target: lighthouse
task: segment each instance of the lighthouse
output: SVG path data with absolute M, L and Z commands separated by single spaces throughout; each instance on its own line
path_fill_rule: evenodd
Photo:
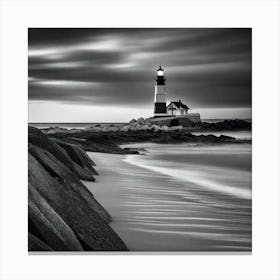
M 157 70 L 157 74 L 155 87 L 154 100 L 154 117 L 162 117 L 167 116 L 166 107 L 166 97 L 167 95 L 165 82 L 166 80 L 164 76 L 164 70 L 160 65 L 159 68 Z

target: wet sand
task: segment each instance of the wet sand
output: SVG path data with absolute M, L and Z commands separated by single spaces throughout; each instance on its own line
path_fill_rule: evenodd
M 203 186 L 196 185 L 192 180 L 188 181 L 182 178 L 166 174 L 160 170 L 147 168 L 148 165 L 142 166 L 146 155 L 118 155 L 99 153 L 89 153 L 90 157 L 95 161 L 100 175 L 96 177 L 96 182 L 84 182 L 97 199 L 112 216 L 111 226 L 118 234 L 126 244 L 130 251 L 146 251 L 153 252 L 166 251 L 170 252 L 181 251 L 191 252 L 198 251 L 208 252 L 219 251 L 251 251 L 251 197 L 244 197 L 244 193 L 234 195 L 230 192 L 223 192 Z M 235 182 L 242 184 L 240 178 Z M 165 165 L 170 165 L 167 158 Z

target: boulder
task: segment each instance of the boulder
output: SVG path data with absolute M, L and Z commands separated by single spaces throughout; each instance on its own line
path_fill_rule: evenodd
M 41 241 L 45 240 L 44 241 L 47 246 L 49 246 L 57 251 L 82 251 L 83 248 L 74 232 L 48 203 L 32 184 L 30 184 L 28 190 L 28 216 L 29 220 L 28 225 L 28 230 L 37 236 L 41 238 Z
M 69 143 L 61 139 L 54 138 L 52 139 L 45 135 L 35 128 L 29 128 L 28 163 L 28 211 L 29 251 L 80 251 L 85 250 L 96 251 L 122 251 L 127 249 L 123 242 L 108 224 L 112 220 L 107 211 L 96 201 L 92 194 L 83 184 L 79 179 L 94 180 L 93 174 L 98 174 L 93 167 L 94 163 L 82 149 L 82 144 Z M 70 141 L 81 139 L 73 137 Z M 82 142 L 88 142 L 85 138 Z
M 32 127 L 28 126 L 28 143 L 41 148 L 49 152 L 54 156 L 62 163 L 72 172 L 77 175 L 78 175 L 77 171 L 76 171 L 73 163 L 66 151 L 53 141 L 46 135 L 42 133 L 39 129 Z
M 214 123 L 210 123 L 204 122 L 200 124 L 195 127 L 196 130 L 201 130 L 223 131 L 242 130 L 251 130 L 252 126 L 252 123 L 247 121 L 235 119 L 233 120 L 225 120 L 220 122 Z
M 28 233 L 28 251 L 53 251 L 53 249 L 43 241 L 29 232 Z
M 79 178 L 74 174 L 65 166 L 60 162 L 51 154 L 47 151 L 33 145 L 29 143 L 29 154 L 33 156 L 43 167 L 51 176 L 57 180 L 62 184 L 65 185 L 65 189 L 70 193 L 74 194 L 75 193 L 83 198 L 93 210 L 97 212 L 105 221 L 110 222 L 110 216 L 102 206 L 94 199 L 92 194 L 82 183 Z M 30 174 L 32 174 L 33 170 L 30 170 Z
M 65 150 L 72 160 L 79 165 L 84 168 L 90 170 L 94 172 L 92 173 L 98 174 L 96 170 L 93 168 L 93 164 L 95 167 L 95 164 L 91 158 L 85 153 L 79 145 L 68 143 L 59 139 L 53 138 L 49 138 L 51 139 Z
M 137 124 L 142 125 L 146 124 L 145 123 L 145 119 L 141 117 L 137 119 Z
M 28 157 L 29 205 L 29 230 L 31 234 L 41 240 L 54 250 L 78 250 L 101 251 L 107 250 L 112 251 L 118 251 L 127 250 L 126 246 L 108 224 L 109 215 L 86 189 L 81 183 L 79 184 L 71 174 L 71 172 L 48 151 L 44 151 L 38 147 L 34 147 Z M 34 241 L 32 238 L 31 243 L 31 248 L 34 248 Z
M 129 124 L 132 124 L 136 122 L 135 118 L 134 120 L 133 118 L 130 122 L 129 120 Z
M 43 149 L 50 152 L 53 155 L 61 162 L 66 165 L 68 169 L 76 175 L 82 180 L 95 181 L 94 175 L 98 175 L 98 172 L 94 169 L 93 165 L 95 164 L 82 149 L 81 143 L 87 140 L 82 139 L 76 144 L 69 143 L 61 139 L 53 138 L 47 136 L 42 133 L 37 129 L 29 126 L 29 143 L 35 146 L 41 147 Z M 73 140 L 70 136 L 69 140 Z

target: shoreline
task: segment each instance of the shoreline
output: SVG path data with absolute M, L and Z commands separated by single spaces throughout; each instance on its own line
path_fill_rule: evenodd
M 48 129 L 42 129 L 41 131 L 53 139 L 59 139 L 66 142 L 80 146 L 84 150 L 88 152 L 102 152 L 114 154 L 138 154 L 138 151 L 127 149 L 122 149 L 121 146 L 128 143 L 143 143 L 150 142 L 162 144 L 185 143 L 210 144 L 234 144 L 251 143 L 252 139 L 239 139 L 229 136 L 223 134 L 228 131 L 220 131 L 218 135 L 216 129 L 213 133 L 204 131 L 205 132 L 198 132 L 190 133 L 189 128 L 178 128 L 174 127 L 169 128 L 164 126 L 160 127 L 156 126 L 149 127 L 145 125 L 140 130 L 137 123 L 135 127 L 133 122 L 132 128 L 128 130 L 121 130 L 113 128 L 113 130 L 104 130 L 104 131 L 92 129 L 71 130 L 55 129 L 52 128 Z M 247 132 L 250 133 L 250 128 Z M 230 129 L 228 132 L 233 132 Z
M 252 248 L 247 246 L 242 247 L 241 243 L 237 246 L 233 246 L 234 242 L 234 237 L 230 240 L 225 239 L 218 242 L 214 240 L 219 236 L 220 240 L 225 233 L 221 234 L 208 232 L 207 228 L 215 228 L 217 223 L 223 225 L 227 230 L 231 230 L 230 224 L 238 221 L 239 212 L 235 210 L 236 214 L 231 213 L 229 209 L 223 214 L 217 212 L 209 205 L 204 205 L 197 201 L 188 200 L 182 204 L 180 197 L 185 192 L 189 193 L 186 197 L 200 196 L 193 187 L 190 187 L 189 183 L 180 179 L 132 164 L 127 162 L 127 159 L 134 157 L 143 157 L 143 155 L 111 155 L 104 153 L 89 153 L 89 157 L 95 158 L 100 173 L 99 177 L 95 183 L 85 182 L 85 184 L 97 199 L 102 204 L 112 217 L 112 221 L 110 225 L 118 234 L 126 244 L 130 252 L 169 252 L 173 251 L 189 253 L 194 252 L 225 252 L 229 251 L 242 252 L 250 252 Z M 204 189 L 203 200 L 212 199 L 213 195 L 212 191 Z M 243 198 L 233 197 L 227 200 L 229 204 L 238 203 L 238 201 Z M 201 225 L 196 224 L 196 219 L 192 221 L 193 212 L 200 221 Z M 181 245 L 174 244 L 173 238 L 181 240 Z M 198 233 L 192 234 L 191 232 L 198 227 Z M 215 244 L 218 246 L 214 249 L 208 249 Z M 176 195 L 176 200 L 172 199 L 173 195 Z M 250 198 L 248 198 L 248 208 L 250 204 Z M 206 229 L 207 235 L 202 235 Z M 204 208 L 207 209 L 208 214 L 205 213 Z M 243 219 L 248 214 L 244 213 Z M 235 249 L 230 250 L 230 246 Z M 160 197 L 157 196 L 160 191 Z
M 194 136 L 181 131 L 163 132 L 147 132 L 139 131 L 127 133 L 92 133 L 87 131 L 80 134 L 44 134 L 38 129 L 29 127 L 29 202 L 29 218 L 31 222 L 29 226 L 29 252 L 56 251 L 117 251 L 128 250 L 123 240 L 127 243 L 127 233 L 120 231 L 120 224 L 116 223 L 115 214 L 122 216 L 120 207 L 111 202 L 119 194 L 117 188 L 112 188 L 118 180 L 118 186 L 124 189 L 122 195 L 138 200 L 137 193 L 140 189 L 145 198 L 147 194 L 143 188 L 135 189 L 135 184 L 142 187 L 143 182 L 150 185 L 149 191 L 153 194 L 157 187 L 164 197 L 168 192 L 169 187 L 166 183 L 174 184 L 173 178 L 170 182 L 170 176 L 141 168 L 125 162 L 124 158 L 128 155 L 136 155 L 147 152 L 142 149 L 125 147 L 123 143 L 130 140 L 140 146 L 148 140 L 152 139 L 154 144 L 185 143 L 193 143 L 198 146 L 208 144 L 216 146 L 220 145 L 248 143 L 248 141 L 240 141 L 231 137 L 221 136 Z M 147 196 L 145 200 L 140 203 L 134 202 L 136 207 L 149 207 L 158 203 L 158 198 L 150 204 L 151 197 Z M 140 227 L 137 231 L 140 237 L 146 235 L 146 227 L 153 224 L 145 222 L 142 226 L 142 234 Z M 55 230 L 59 219 L 66 221 L 58 227 L 61 231 L 58 236 Z M 74 211 L 67 211 L 74 207 L 82 208 L 82 216 Z M 173 205 L 181 214 L 183 204 Z M 85 152 L 96 152 L 92 160 Z M 167 197 L 166 203 L 163 199 L 163 208 L 167 202 L 173 204 L 173 200 Z M 102 199 L 102 192 L 107 192 L 107 202 Z M 177 181 L 175 185 L 179 195 L 181 186 Z M 84 203 L 83 198 L 93 206 L 92 210 Z M 94 192 L 99 185 L 103 187 L 98 194 Z M 47 217 L 48 222 L 43 219 L 38 219 L 39 215 Z M 149 250 L 153 244 L 147 244 L 143 247 Z M 93 185 L 93 191 L 89 191 L 87 184 Z M 111 186 L 110 192 L 103 186 L 107 184 Z M 112 171 L 115 173 L 117 180 L 110 176 Z M 98 239 L 94 233 L 97 229 L 100 233 Z M 193 212 L 189 205 L 185 211 Z M 182 252 L 180 245 L 174 249 Z M 157 234 L 151 232 L 149 234 L 157 238 Z M 47 198 L 46 202 L 40 204 L 41 200 Z M 128 240 L 128 247 L 134 248 Z M 104 169 L 109 173 L 104 177 Z M 162 227 L 166 224 L 162 222 L 158 225 Z M 172 216 L 173 209 L 168 209 Z M 130 207 L 129 202 L 123 204 Z M 188 253 L 194 250 L 188 248 Z M 137 223 L 144 223 L 140 219 Z M 40 213 L 35 214 L 38 208 Z M 97 164 L 97 170 L 93 167 Z M 127 221 L 121 221 L 122 225 Z M 224 251 L 221 247 L 218 251 Z M 164 208 L 161 212 L 166 213 Z M 162 181 L 163 176 L 166 180 Z M 130 231 L 131 235 L 135 234 Z M 198 244 L 193 240 L 194 244 Z

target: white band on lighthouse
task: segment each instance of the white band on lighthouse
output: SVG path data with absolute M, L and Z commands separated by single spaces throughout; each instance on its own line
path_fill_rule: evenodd
M 158 94 L 156 95 L 155 95 L 154 100 L 155 104 L 156 102 L 161 103 L 166 103 L 166 94 Z
M 166 94 L 167 96 L 166 90 L 166 86 L 162 85 L 155 85 L 155 89 L 154 102 L 166 103 Z
M 155 85 L 155 95 L 160 94 L 166 94 L 166 86 L 164 85 Z

